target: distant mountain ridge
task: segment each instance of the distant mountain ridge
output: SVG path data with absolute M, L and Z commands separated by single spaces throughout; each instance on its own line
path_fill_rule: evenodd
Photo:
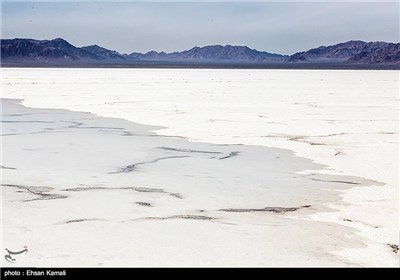
M 74 46 L 65 40 L 60 38 L 49 40 L 17 39 L 1 39 L 1 53 L 2 65 L 35 65 L 58 64 L 63 66 L 76 65 L 93 65 L 97 64 L 116 65 L 133 65 L 144 63 L 157 63 L 157 65 L 166 65 L 171 64 L 184 66 L 190 64 L 206 65 L 219 64 L 271 65 L 292 65 L 315 64 L 322 65 L 326 64 L 347 65 L 400 65 L 400 43 L 350 41 L 330 46 L 323 46 L 294 54 L 289 56 L 252 49 L 246 46 L 216 45 L 197 47 L 184 51 L 168 53 L 152 51 L 145 53 L 136 53 L 124 54 L 95 45 L 80 47 Z
M 57 60 L 71 61 L 84 60 L 98 60 L 102 58 L 92 53 L 81 48 L 77 48 L 61 38 L 51 40 L 18 39 L 1 40 L 1 59 L 13 59 L 17 58 L 27 60 L 36 60 L 40 61 Z
M 309 62 L 319 63 L 323 62 L 328 63 L 341 63 L 345 62 L 352 63 L 400 63 L 400 44 L 381 42 L 348 41 L 348 42 L 338 44 L 330 46 L 323 46 L 303 52 L 296 53 L 287 58 L 287 62 Z
M 80 48 L 84 50 L 90 52 L 98 56 L 101 59 L 124 60 L 128 59 L 123 55 L 121 54 L 116 51 L 112 51 L 105 48 L 101 47 L 97 45 L 91 45 L 89 46 L 82 47 Z
M 224 46 L 220 45 L 211 45 L 213 46 L 195 47 L 189 50 L 178 52 L 168 53 L 151 51 L 145 54 L 135 53 L 130 54 L 129 57 L 137 59 L 150 60 L 189 61 L 243 61 L 255 62 L 268 61 L 276 61 L 283 60 L 286 56 L 265 52 L 258 51 L 254 49 L 251 49 L 246 46 L 234 46 L 228 45 Z

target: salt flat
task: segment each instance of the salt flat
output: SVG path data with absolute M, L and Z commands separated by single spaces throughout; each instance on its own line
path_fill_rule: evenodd
M 171 193 L 179 193 L 185 185 L 194 198 L 183 211 L 172 211 L 169 204 L 159 210 L 168 217 L 181 217 L 163 220 L 161 225 L 179 223 L 167 228 L 176 232 L 174 236 L 187 236 L 194 233 L 192 225 L 200 220 L 182 219 L 183 215 L 194 215 L 192 206 L 207 208 L 211 211 L 234 207 L 225 200 L 232 198 L 236 209 L 260 209 L 266 207 L 297 207 L 311 204 L 313 208 L 304 208 L 281 215 L 273 215 L 269 212 L 227 212 L 217 218 L 226 221 L 226 226 L 201 219 L 202 225 L 222 237 L 214 244 L 211 236 L 201 231 L 201 252 L 192 257 L 194 249 L 189 240 L 182 242 L 185 246 L 174 247 L 164 240 L 145 254 L 158 250 L 157 262 L 146 255 L 134 260 L 137 265 L 224 265 L 323 265 L 398 266 L 398 256 L 389 245 L 398 245 L 398 71 L 233 70 L 67 69 L 3 69 L 3 97 L 23 99 L 23 105 L 39 108 L 59 108 L 91 112 L 101 116 L 122 118 L 134 122 L 165 127 L 150 128 L 157 135 L 171 136 L 162 139 L 184 138 L 195 143 L 185 141 L 185 145 L 206 145 L 201 143 L 258 145 L 257 149 L 245 158 L 235 157 L 240 160 L 234 170 L 249 166 L 249 173 L 240 180 L 229 177 L 228 181 L 235 184 L 234 190 L 226 187 L 227 166 L 212 168 L 215 178 L 199 179 L 199 174 L 210 174 L 210 170 L 198 170 L 186 178 L 172 176 L 166 160 L 158 163 L 165 176 L 151 176 L 152 180 L 135 177 L 135 184 L 157 189 L 167 181 Z M 93 172 L 102 174 L 112 166 L 130 166 L 124 155 L 113 157 L 127 145 L 103 144 L 113 152 L 107 157 L 108 167 L 90 169 L 85 161 L 98 158 L 99 151 L 94 148 L 79 167 L 74 160 L 66 160 L 72 170 L 67 176 L 63 167 L 58 175 L 56 165 L 25 165 L 26 149 L 21 152 L 28 138 L 19 136 L 19 146 L 7 156 L 7 142 L 3 139 L 4 161 L 22 165 L 25 178 L 16 170 L 3 169 L 3 184 L 70 188 L 79 184 L 124 185 L 110 175 L 102 176 L 100 182 L 87 180 L 87 176 Z M 271 174 L 258 169 L 269 161 L 273 149 L 259 155 L 260 146 L 290 149 L 303 158 L 299 168 L 290 167 L 300 159 L 291 155 Z M 349 188 L 349 184 L 332 183 L 332 176 L 322 185 L 309 189 L 310 181 L 307 175 L 321 181 L 321 174 L 344 177 L 369 186 Z M 292 231 L 299 234 L 301 241 L 288 233 L 281 242 L 272 236 L 283 232 L 280 223 L 289 223 Z M 59 148 L 62 152 L 77 146 L 79 151 L 98 140 L 91 139 L 87 142 L 72 143 L 64 142 Z M 274 179 L 276 184 L 296 186 L 285 192 L 275 191 L 282 188 L 272 187 L 268 191 L 261 186 Z M 47 202 L 67 209 L 72 197 Z M 178 250 L 182 258 L 165 259 L 171 250 Z M 54 218 L 63 221 L 79 219 L 78 215 L 66 217 L 55 214 Z M 294 181 L 275 173 L 287 168 Z M 118 263 L 110 252 L 104 264 L 114 265 Z M 210 185 L 210 180 L 222 180 L 211 191 L 203 186 Z M 127 213 L 121 210 L 119 214 L 108 218 L 113 221 L 122 219 Z M 151 230 L 147 222 L 140 230 L 142 237 Z M 230 228 L 231 219 L 240 219 L 239 228 Z M 181 175 L 192 170 L 183 162 Z M 104 236 L 89 239 L 98 246 Z M 133 228 L 121 222 L 124 232 L 131 232 Z M 71 223 L 67 225 L 87 227 L 91 223 Z M 9 224 L 15 234 L 22 225 Z M 31 124 L 23 126 L 23 131 L 37 129 Z M 36 160 L 43 163 L 44 154 L 38 152 Z M 313 241 L 324 245 L 318 249 L 312 246 Z M 44 176 L 52 169 L 58 176 Z M 154 230 L 160 231 L 160 221 L 156 221 Z M 271 231 L 276 220 L 278 233 Z M 46 133 L 40 141 L 50 141 Z M 270 223 L 265 227 L 254 227 L 261 223 Z M 321 225 L 321 231 L 315 232 L 316 224 Z M 118 194 L 115 200 L 128 199 Z M 66 113 L 66 122 L 74 117 Z M 202 200 L 202 195 L 216 196 Z M 228 148 L 226 155 L 237 151 Z M 270 192 L 275 193 L 273 200 L 269 200 Z M 82 204 L 82 195 L 75 203 Z M 265 250 L 256 250 L 263 243 Z M 141 150 L 133 149 L 135 157 Z M 88 199 L 97 195 L 86 193 Z M 228 246 L 231 254 L 223 253 Z M 121 242 L 122 238 L 115 238 L 114 242 Z M 239 238 L 233 247 L 231 241 Z M 177 162 L 188 160 L 180 157 Z M 219 195 L 213 193 L 217 187 Z M 15 124 L 9 129 L 17 129 Z M 274 201 L 279 205 L 269 205 Z

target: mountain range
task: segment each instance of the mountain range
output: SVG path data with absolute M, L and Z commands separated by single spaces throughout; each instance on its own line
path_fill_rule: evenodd
M 400 67 L 400 43 L 350 41 L 330 46 L 323 46 L 290 55 L 284 55 L 255 50 L 246 46 L 216 45 L 197 47 L 185 51 L 168 53 L 152 51 L 145 53 L 136 53 L 124 54 L 95 45 L 80 47 L 74 46 L 65 40 L 60 38 L 49 40 L 19 39 L 1 39 L 1 66 L 87 66 L 132 67 L 145 65 L 156 66 L 223 66 L 229 66 L 236 65 L 261 67 L 278 66 L 285 68 L 308 67 L 329 65 L 333 67 L 338 66 L 356 66 L 381 67 L 389 66 Z
M 387 63 L 400 64 L 400 43 L 372 42 L 354 41 L 350 41 L 345 43 L 342 43 L 327 47 L 323 46 L 303 52 L 300 52 L 290 56 L 287 60 L 289 62 L 317 62 L 321 63 L 325 62 L 334 63 Z

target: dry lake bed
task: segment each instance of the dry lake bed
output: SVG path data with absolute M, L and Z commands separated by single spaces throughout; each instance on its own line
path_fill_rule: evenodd
M 399 120 L 398 71 L 149 69 L 30 69 L 2 68 L 2 181 L 2 248 L 17 251 L 27 245 L 29 253 L 16 256 L 18 266 L 250 266 L 398 266 L 399 222 L 398 210 Z M 11 265 L 3 257 L 2 265 Z

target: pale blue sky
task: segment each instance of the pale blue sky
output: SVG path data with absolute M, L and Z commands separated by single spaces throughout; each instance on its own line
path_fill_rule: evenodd
M 161 1 L 157 2 L 107 1 L 53 1 L 49 2 L 37 1 L 26 2 L 6 0 L 2 2 L 2 38 L 24 38 L 47 39 L 62 37 L 77 46 L 97 44 L 107 48 L 129 53 L 135 51 L 145 52 L 151 50 L 172 52 L 188 49 L 194 46 L 202 46 L 212 44 L 246 45 L 256 49 L 285 54 L 289 54 L 322 45 L 327 45 L 350 40 L 380 41 L 399 42 L 399 2 L 360 2 L 356 3 L 338 2 L 246 2 L 172 2 Z

